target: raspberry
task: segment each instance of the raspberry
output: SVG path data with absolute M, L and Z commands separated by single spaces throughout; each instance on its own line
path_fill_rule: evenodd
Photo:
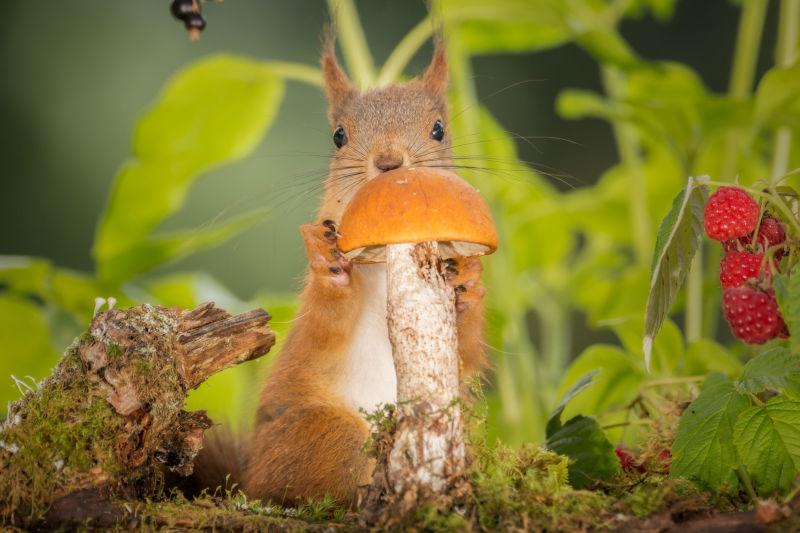
M 762 218 L 759 228 L 756 243 L 757 251 L 763 252 L 769 248 L 785 242 L 786 238 L 785 228 L 782 222 L 771 216 L 767 215 Z M 739 250 L 749 248 L 752 241 L 752 235 L 746 235 L 736 240 L 728 241 L 723 243 L 723 247 L 726 252 Z M 786 252 L 785 248 L 776 250 L 774 257 L 779 260 Z
M 761 290 L 747 285 L 739 287 L 725 289 L 723 297 L 723 313 L 735 337 L 747 343 L 754 344 L 760 344 L 777 337 L 788 338 L 788 331 L 779 310 L 773 290 Z
M 732 251 L 725 254 L 720 263 L 720 281 L 721 285 L 724 289 L 742 286 L 749 279 L 758 278 L 762 268 L 764 257 L 763 253 L 755 254 L 747 252 Z M 763 271 L 766 277 L 770 276 L 769 268 L 765 268 Z
M 735 187 L 720 187 L 709 199 L 705 207 L 704 227 L 709 238 L 721 241 L 728 241 L 753 233 L 758 222 L 760 210 L 758 203 L 750 197 L 748 193 L 742 189 Z
M 644 467 L 636 461 L 631 451 L 621 446 L 617 446 L 615 449 L 615 454 L 617 455 L 621 468 L 626 472 L 631 472 L 635 471 L 641 473 L 645 471 Z

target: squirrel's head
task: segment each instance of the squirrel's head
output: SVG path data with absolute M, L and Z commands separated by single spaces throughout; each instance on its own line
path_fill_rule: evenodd
M 322 57 L 322 67 L 329 109 L 328 116 L 331 128 L 333 150 L 322 215 L 336 220 L 355 192 L 366 182 L 382 173 L 396 168 L 413 166 L 446 167 L 451 165 L 451 143 L 447 107 L 447 86 L 448 68 L 444 48 L 437 46 L 430 64 L 422 76 L 403 83 L 361 91 L 349 79 L 337 61 L 331 41 L 326 47 Z

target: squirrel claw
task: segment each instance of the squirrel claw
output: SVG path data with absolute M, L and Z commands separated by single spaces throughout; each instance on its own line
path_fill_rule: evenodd
M 349 284 L 352 265 L 349 261 L 336 246 L 338 235 L 335 223 L 330 220 L 326 220 L 319 224 L 310 224 L 302 225 L 300 229 L 304 240 L 312 271 L 327 278 L 333 286 L 342 287 Z

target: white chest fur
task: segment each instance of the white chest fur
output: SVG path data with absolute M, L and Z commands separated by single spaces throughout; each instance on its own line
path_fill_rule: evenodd
M 356 410 L 362 409 L 369 413 L 373 411 L 382 404 L 396 402 L 396 375 L 388 333 L 386 302 L 386 269 L 384 264 L 363 264 L 354 267 L 361 280 L 363 298 L 360 315 L 357 321 L 339 389 L 347 405 Z

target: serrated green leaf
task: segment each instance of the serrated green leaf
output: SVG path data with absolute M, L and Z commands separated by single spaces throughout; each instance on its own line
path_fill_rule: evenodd
M 595 369 L 587 373 L 577 380 L 564 394 L 561 400 L 552 413 L 546 428 L 546 436 L 549 437 L 562 427 L 561 420 L 561 415 L 568 402 L 577 395 L 592 384 L 593 377 L 598 373 L 599 369 Z
M 736 448 L 758 493 L 765 496 L 777 491 L 787 490 L 800 469 L 800 402 L 781 396 L 771 398 L 765 405 L 753 406 L 741 413 L 734 428 Z
M 800 356 L 793 354 L 788 349 L 777 347 L 758 355 L 746 363 L 736 386 L 744 392 L 758 393 L 768 390 L 786 393 L 795 398 L 800 398 Z
M 700 184 L 693 178 L 689 178 L 686 188 L 675 198 L 672 208 L 663 221 L 659 229 L 653 260 L 650 288 L 646 309 L 643 345 L 646 364 L 649 367 L 653 341 L 668 314 L 677 294 L 685 279 L 699 245 L 703 229 L 703 212 L 708 194 L 708 187 Z
M 93 251 L 100 277 L 107 281 L 120 281 L 119 275 L 126 273 L 128 269 L 115 267 L 114 263 L 134 249 L 149 248 L 147 242 L 153 230 L 181 207 L 191 186 L 200 174 L 225 163 L 244 157 L 254 149 L 275 118 L 283 93 L 283 82 L 266 64 L 231 56 L 219 55 L 201 60 L 178 73 L 169 83 L 156 104 L 140 121 L 134 136 L 134 160 L 126 164 L 117 176 L 105 213 L 99 223 Z M 163 245 L 157 244 L 157 251 L 163 251 Z M 173 235 L 169 244 L 177 244 Z
M 680 418 L 678 429 L 672 448 L 673 461 L 670 472 L 672 476 L 687 478 L 710 490 L 734 493 L 738 485 L 738 479 L 734 470 L 739 463 L 734 443 L 734 426 L 739 415 L 750 406 L 750 400 L 736 389 L 733 383 L 723 375 L 715 373 L 706 378 L 700 395 L 689 405 Z
M 594 418 L 579 415 L 570 419 L 559 429 L 547 439 L 546 447 L 551 450 L 567 456 L 571 459 L 569 467 L 569 482 L 575 489 L 587 488 L 599 481 L 609 480 L 619 472 L 619 464 L 611 444 Z
M 777 273 L 773 278 L 773 285 L 781 314 L 790 332 L 790 343 L 795 353 L 800 353 L 800 275 L 792 275 L 781 273 Z
M 107 278 L 120 280 L 133 278 L 157 266 L 172 262 L 201 250 L 216 246 L 261 222 L 266 218 L 268 211 L 264 209 L 256 209 L 207 228 L 173 232 L 149 237 L 132 246 L 122 253 L 107 259 L 104 264 L 104 273 Z

